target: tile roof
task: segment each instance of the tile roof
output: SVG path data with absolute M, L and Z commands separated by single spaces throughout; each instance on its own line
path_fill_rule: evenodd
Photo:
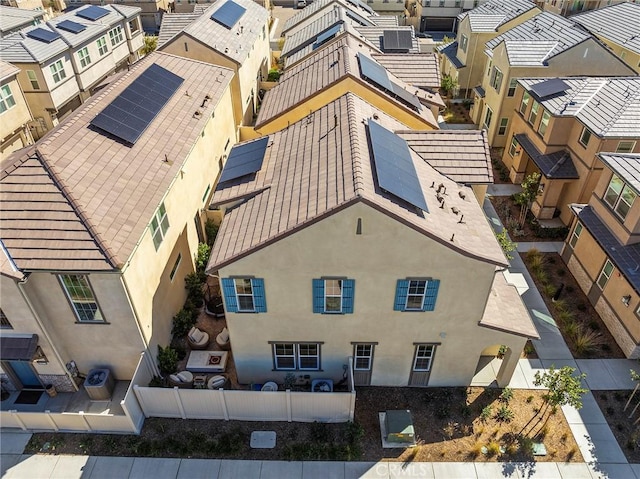
M 383 40 L 384 31 L 392 30 L 397 31 L 409 31 L 411 34 L 411 48 L 407 51 L 410 53 L 416 54 L 420 53 L 419 44 L 418 40 L 415 36 L 414 30 L 412 26 L 380 27 L 381 26 L 367 27 L 356 25 L 355 28 L 358 32 L 372 44 L 382 51 L 386 51 Z M 393 53 L 392 49 L 389 53 Z
M 510 21 L 537 6 L 530 0 L 490 0 L 469 11 L 458 15 L 460 21 L 468 16 L 472 32 L 491 32 L 495 31 L 502 25 Z
M 114 25 L 141 12 L 140 7 L 129 7 L 121 5 L 105 5 L 99 8 L 108 10 L 109 14 L 95 21 L 79 17 L 75 14 L 85 9 L 82 7 L 56 17 L 48 22 L 26 28 L 0 39 L 0 57 L 3 61 L 21 63 L 43 62 L 68 50 L 70 46 L 73 47 L 97 37 Z M 60 34 L 60 38 L 47 43 L 28 37 L 28 33 L 37 28 Z M 87 26 L 85 30 L 77 34 L 71 33 L 56 27 L 61 21 L 68 20 Z
M 301 62 L 290 68 L 286 69 L 276 86 L 267 92 L 264 98 L 256 122 L 256 129 L 260 130 L 261 126 L 347 77 L 355 78 L 367 87 L 372 84 L 361 76 L 359 62 L 357 58 L 357 53 L 371 53 L 367 49 L 356 44 L 356 40 L 348 35 L 322 48 L 317 49 L 314 53 Z M 373 86 L 379 95 L 386 98 L 400 108 L 420 118 L 427 123 L 436 126 L 437 122 L 430 110 L 424 106 L 419 113 L 377 86 Z M 396 78 L 391 78 L 396 84 L 413 94 L 415 89 Z M 422 92 L 419 96 L 426 100 L 427 92 Z M 432 102 L 438 99 L 434 98 Z
M 581 25 L 595 35 L 603 38 L 619 45 L 624 48 L 640 54 L 640 12 L 640 4 L 625 2 L 582 13 L 571 17 L 571 20 Z M 634 18 L 636 21 L 629 21 Z
M 9 256 L 3 243 L 0 238 L 0 274 L 11 278 L 19 280 L 23 279 L 24 275 L 19 271 Z
M 459 69 L 465 67 L 465 65 L 457 56 L 458 42 L 454 41 L 444 45 L 437 47 L 437 51 L 441 54 L 445 55 L 456 69 Z
M 558 45 L 558 41 L 536 41 L 512 40 L 505 40 L 504 43 L 510 65 L 515 66 L 545 66 L 547 60 Z
M 439 173 L 460 184 L 488 184 L 493 183 L 493 175 L 489 147 L 485 130 L 438 130 L 430 131 L 398 130 L 394 132 L 406 141 L 411 149 L 415 152 Z
M 286 58 L 302 48 L 315 42 L 317 37 L 324 32 L 336 25 L 344 23 L 349 21 L 344 14 L 344 9 L 338 8 L 330 10 L 314 19 L 315 20 L 304 27 L 285 37 L 285 41 L 281 51 L 281 57 Z
M 8 6 L 0 5 L 0 32 L 4 33 L 10 31 L 26 26 L 33 25 L 37 18 L 41 20 L 45 13 L 44 11 L 27 10 Z
M 185 29 L 185 28 L 202 15 L 201 13 L 165 13 L 162 17 L 162 21 L 159 32 L 157 44 L 159 48 Z
M 539 58 L 541 49 L 540 42 L 545 49 L 549 44 L 555 42 L 554 46 L 548 53 L 547 60 L 591 38 L 590 34 L 574 23 L 564 17 L 547 12 L 542 12 L 534 17 L 508 30 L 504 33 L 488 41 L 486 45 L 490 55 L 492 50 L 504 41 L 526 42 L 536 49 L 535 58 Z M 517 62 L 521 61 L 517 54 L 526 56 L 530 55 L 521 49 L 522 43 L 515 43 L 513 53 L 509 58 L 510 62 Z
M 241 202 L 226 211 L 212 251 L 207 270 L 213 271 L 357 202 L 362 202 L 394 218 L 401 223 L 466 256 L 501 266 L 507 263 L 491 229 L 470 188 L 456 183 L 437 172 L 415 153 L 410 154 L 428 204 L 432 205 L 427 214 L 419 211 L 378 187 L 374 179 L 371 154 L 366 126 L 372 117 L 385 128 L 392 130 L 402 129 L 403 125 L 351 93 L 347 93 L 285 129 L 270 135 L 261 171 L 255 174 L 217 186 L 212 199 L 212 207 Z M 429 189 L 432 184 L 441 184 L 446 188 L 443 208 L 438 208 L 435 189 Z M 459 223 L 461 213 L 465 220 Z
M 0 233 L 10 255 L 21 269 L 87 270 L 114 267 L 120 268 L 127 262 L 171 184 L 175 179 L 233 76 L 233 70 L 159 52 L 155 52 L 138 62 L 118 79 L 107 86 L 32 147 L 15 153 L 2 163 L 0 186 L 3 216 Z M 90 121 L 152 64 L 156 64 L 183 77 L 185 81 L 147 128 L 134 146 L 128 146 L 107 135 L 89 127 Z M 68 252 L 65 245 L 84 240 L 88 246 L 92 238 L 95 245 L 82 251 L 85 256 Z M 104 256 L 87 261 L 85 251 L 96 257 L 99 249 Z M 199 107 L 206 94 L 212 99 L 204 108 Z M 197 109 L 203 111 L 199 118 L 194 118 L 193 113 Z M 13 237 L 16 241 L 7 245 L 7 239 Z M 49 195 L 50 201 L 43 201 L 44 194 Z M 32 210 L 25 210 L 23 204 L 29 204 Z M 169 158 L 171 163 L 163 162 L 162 158 Z M 182 95 L 187 90 L 191 96 Z
M 562 150 L 547 154 L 542 154 L 524 132 L 514 135 L 517 141 L 531 159 L 540 169 L 543 175 L 550 179 L 578 179 L 579 175 L 576 169 L 570 154 L 567 150 Z
M 21 70 L 13 65 L 3 61 L 0 61 L 0 81 L 4 80 L 13 76 L 20 72 Z
M 595 77 L 563 77 L 562 81 L 569 86 L 567 90 L 549 98 L 538 99 L 545 109 L 555 116 L 577 118 L 595 134 L 601 137 L 626 138 L 640 138 L 640 77 L 613 77 L 609 78 Z M 518 79 L 519 83 L 528 91 L 532 86 L 548 79 L 536 78 L 532 79 Z
M 320 12 L 326 8 L 332 8 L 337 5 L 348 8 L 350 10 L 360 15 L 367 16 L 378 16 L 371 8 L 360 0 L 316 0 L 285 21 L 282 34 L 285 35 L 294 27 Z
M 618 176 L 624 180 L 631 188 L 635 190 L 636 194 L 640 195 L 640 154 L 636 153 L 625 154 L 621 153 L 598 153 L 598 156 L 603 162 L 607 166 Z
M 400 25 L 398 21 L 398 16 L 392 15 L 381 15 L 371 16 L 371 15 L 366 18 L 376 25 L 380 27 L 392 27 Z
M 389 54 L 371 54 L 373 58 L 395 76 L 410 85 L 421 88 L 437 91 L 440 87 L 440 68 L 438 58 L 435 53 L 410 54 Z
M 247 57 L 266 26 L 270 12 L 254 1 L 250 0 L 232 0 L 247 10 L 233 27 L 230 29 L 210 19 L 211 15 L 229 0 L 219 0 L 207 9 L 203 14 L 184 29 L 184 33 L 205 44 L 241 65 Z

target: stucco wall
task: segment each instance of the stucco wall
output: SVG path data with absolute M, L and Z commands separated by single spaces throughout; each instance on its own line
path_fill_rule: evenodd
M 15 105 L 0 115 L 0 137 L 3 141 L 1 148 L 0 160 L 5 158 L 10 153 L 28 144 L 28 138 L 21 138 L 19 135 L 16 139 L 11 136 L 18 130 L 19 130 L 31 120 L 31 113 L 27 105 L 26 100 L 17 80 L 15 76 L 3 81 L 0 85 L 8 85 L 11 91 Z

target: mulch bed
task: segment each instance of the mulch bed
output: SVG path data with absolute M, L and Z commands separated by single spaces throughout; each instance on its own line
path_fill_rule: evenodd
M 627 411 L 623 410 L 626 403 L 632 391 L 625 390 L 623 391 L 594 391 L 594 396 L 623 452 L 630 463 L 640 463 L 640 426 L 632 424 L 640 417 L 640 407 L 636 412 L 633 417 L 629 419 L 631 412 L 640 399 L 640 394 L 636 394 Z
M 556 241 L 558 240 L 543 239 L 537 236 L 529 221 L 525 221 L 520 233 L 514 235 L 514 229 L 511 224 L 519 219 L 521 207 L 515 203 L 511 197 L 506 197 L 501 196 L 497 197 L 489 197 L 490 200 L 501 222 L 507 229 L 510 237 L 513 242 Z

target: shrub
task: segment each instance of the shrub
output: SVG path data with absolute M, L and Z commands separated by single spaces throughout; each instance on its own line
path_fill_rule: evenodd
M 544 258 L 539 250 L 535 248 L 531 248 L 526 252 L 525 256 L 527 263 L 531 263 L 535 261 L 539 262 L 543 261 Z
M 150 381 L 148 385 L 148 387 L 162 387 L 164 386 L 164 382 L 162 378 L 160 376 L 156 376 L 154 375 Z
M 526 356 L 530 356 L 532 355 L 536 352 L 534 346 L 530 343 L 528 341 L 525 345 L 524 349 L 524 353 Z
M 488 405 L 483 408 L 479 416 L 482 422 L 486 422 L 492 415 L 492 409 L 491 405 Z
M 577 354 L 582 355 L 594 352 L 603 342 L 603 338 L 601 334 L 592 330 L 586 330 L 582 327 L 579 327 L 574 337 L 574 348 Z
M 569 323 L 575 322 L 575 318 L 574 314 L 570 311 L 560 310 L 562 311 L 557 312 L 555 316 L 556 321 L 563 325 Z
M 470 450 L 468 455 L 470 459 L 474 459 L 478 457 L 482 452 L 483 445 L 480 441 L 476 441 Z
M 573 319 L 565 321 L 562 324 L 563 328 L 563 332 L 564 332 L 566 336 L 572 339 L 576 336 L 580 327 L 578 323 L 574 320 Z
M 557 290 L 556 286 L 554 284 L 550 283 L 545 283 L 547 284 L 543 284 L 542 289 L 543 293 L 548 297 L 552 297 L 556 294 Z
M 204 243 L 199 243 L 196 256 L 196 271 L 200 273 L 204 273 L 209 259 L 211 248 L 208 244 Z
M 204 272 L 199 272 L 195 271 L 197 272 L 189 273 L 185 278 L 185 288 L 188 292 L 188 298 L 193 304 L 197 308 L 201 307 L 204 302 L 203 288 L 203 284 L 206 279 Z
M 522 453 L 528 456 L 533 454 L 533 443 L 534 443 L 532 439 L 526 436 L 520 436 L 518 439 L 520 450 Z
M 278 81 L 281 75 L 281 73 L 276 69 L 270 69 L 268 73 L 267 81 L 271 82 L 275 82 Z
M 534 397 L 533 395 L 529 395 L 526 399 L 527 404 L 528 403 L 531 403 L 533 401 Z
M 186 336 L 195 323 L 192 310 L 183 307 L 173 318 L 172 335 L 176 338 L 178 338 Z
M 361 440 L 364 435 L 364 428 L 356 421 L 352 422 L 348 422 L 347 425 L 346 437 L 349 444 L 353 445 L 357 444 Z
M 164 348 L 158 344 L 158 355 L 157 355 L 159 370 L 164 374 L 172 374 L 176 372 L 178 360 L 178 356 L 176 351 L 172 347 L 168 346 Z
M 499 397 L 499 401 L 508 404 L 509 402 L 513 397 L 513 390 L 507 387 L 502 390 L 502 392 Z
M 549 283 L 549 277 L 545 270 L 541 270 L 533 274 L 533 275 L 543 286 Z
M 205 223 L 205 227 L 204 227 L 208 245 L 211 246 L 214 244 L 217 234 L 219 227 L 212 219 L 208 219 Z
M 558 311 L 569 311 L 569 309 L 567 301 L 563 299 L 559 299 L 553 302 L 554 309 Z
M 495 441 L 492 441 L 487 445 L 486 450 L 487 448 L 487 453 L 486 453 L 488 457 L 492 457 L 497 455 L 501 453 L 501 451 L 499 443 Z
M 513 411 L 509 409 L 507 405 L 502 405 L 498 410 L 496 413 L 495 418 L 498 422 L 510 422 L 514 417 L 514 415 Z

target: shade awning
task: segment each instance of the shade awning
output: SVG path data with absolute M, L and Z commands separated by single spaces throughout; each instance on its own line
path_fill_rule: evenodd
M 4 336 L 0 337 L 0 360 L 9 361 L 31 361 L 35 354 L 38 344 L 38 334 L 32 334 L 30 335 L 22 335 Z

